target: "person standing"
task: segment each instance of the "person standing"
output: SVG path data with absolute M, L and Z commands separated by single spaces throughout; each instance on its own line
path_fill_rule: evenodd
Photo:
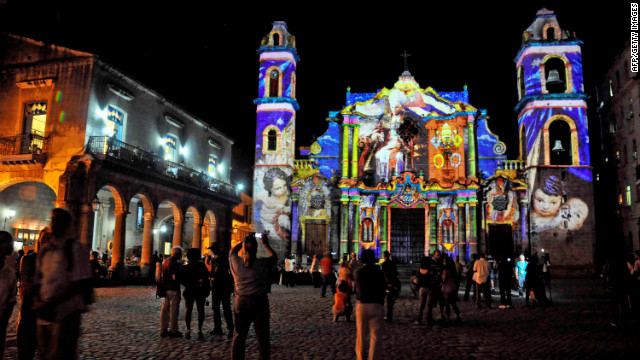
M 400 284 L 398 277 L 398 272 L 394 262 L 393 261 L 390 256 L 390 252 L 388 251 L 383 252 L 384 261 L 381 266 L 385 277 L 386 283 L 386 291 L 387 311 L 385 320 L 389 322 L 393 322 L 393 309 L 395 301 L 399 294 Z
M 205 300 L 211 291 L 209 279 L 209 273 L 204 264 L 200 260 L 200 248 L 192 248 L 187 251 L 188 264 L 184 266 L 181 272 L 181 280 L 185 287 L 184 293 L 185 303 L 185 315 L 186 335 L 187 339 L 190 338 L 191 318 L 194 302 L 196 304 L 198 315 L 198 339 L 203 339 L 202 328 L 205 317 Z
M 214 315 L 214 329 L 209 333 L 213 335 L 223 335 L 222 326 L 222 315 L 223 313 L 227 329 L 229 338 L 233 338 L 233 317 L 230 302 L 231 294 L 233 291 L 233 278 L 230 271 L 228 257 L 222 256 L 222 252 L 218 243 L 214 243 L 209 249 L 213 252 L 213 257 L 207 257 L 207 265 L 209 268 L 212 287 L 212 307 Z M 220 309 L 222 305 L 222 313 Z
M 456 323 L 460 323 L 461 321 L 459 309 L 457 305 L 458 299 L 458 291 L 455 266 L 453 260 L 449 257 L 445 257 L 443 261 L 443 268 L 444 266 L 441 288 L 446 307 L 447 321 L 450 319 L 450 308 L 453 308 L 456 315 Z
M 16 302 L 16 291 L 17 283 L 15 273 L 14 264 L 16 261 L 16 256 L 13 251 L 13 239 L 10 233 L 5 231 L 0 231 L 0 360 L 3 358 L 7 326 Z
M 467 265 L 466 282 L 465 286 L 464 301 L 469 301 L 470 292 L 473 288 L 473 294 L 472 298 L 475 299 L 476 295 L 475 288 L 475 281 L 473 280 L 474 276 L 474 266 L 479 256 L 475 253 L 471 257 L 471 261 Z
M 500 296 L 501 306 L 500 304 L 499 308 L 504 309 L 511 308 L 512 304 L 511 297 L 511 289 L 514 271 L 514 265 L 511 258 L 503 258 L 499 260 L 498 271 L 498 276 Z
M 427 324 L 433 324 L 432 310 L 433 308 L 432 289 L 437 285 L 434 276 L 430 273 L 431 263 L 431 258 L 424 256 L 420 263 L 420 267 L 416 274 L 417 280 L 417 286 L 419 290 L 419 312 L 414 322 L 414 325 L 421 325 L 425 307 L 427 306 Z
M 231 354 L 232 360 L 245 360 L 245 343 L 251 323 L 254 323 L 254 329 L 256 333 L 261 360 L 270 360 L 270 315 L 269 302 L 267 294 L 270 288 L 270 274 L 277 262 L 277 256 L 269 244 L 267 232 L 261 236 L 261 241 L 269 257 L 257 259 L 258 245 L 255 234 L 250 235 L 231 249 L 229 256 L 229 262 L 235 285 L 235 328 Z
M 456 255 L 455 258 L 455 262 L 454 262 L 456 274 L 456 285 L 458 289 L 460 288 L 461 280 L 463 276 L 463 266 L 459 259 L 459 255 Z
M 34 358 L 37 345 L 36 326 L 36 315 L 32 309 L 34 296 L 35 286 L 34 287 L 36 260 L 37 255 L 33 250 L 29 250 L 27 254 L 21 259 L 20 270 L 21 281 L 19 288 L 19 292 L 21 300 L 21 305 L 17 329 L 18 357 L 19 360 L 30 360 Z
M 358 301 L 356 307 L 356 326 L 357 330 L 356 347 L 357 360 L 361 360 L 365 359 L 365 345 L 364 343 L 365 333 L 367 330 L 370 338 L 368 360 L 378 360 L 382 358 L 382 336 L 384 332 L 384 300 L 386 292 L 386 283 L 384 275 L 379 266 L 375 265 L 375 255 L 372 249 L 364 249 L 361 258 L 363 265 L 359 270 L 355 272 L 356 298 Z
M 293 255 L 289 255 L 285 260 L 285 265 L 284 274 L 285 280 L 283 281 L 285 286 L 287 287 L 292 286 L 290 287 L 295 287 L 296 279 L 296 265 L 295 258 Z
M 321 297 L 326 297 L 326 291 L 327 285 L 330 285 L 332 289 L 332 294 L 336 294 L 335 281 L 335 276 L 333 271 L 331 254 L 329 252 L 325 252 L 323 259 L 321 260 L 321 264 L 323 281 L 322 288 Z
M 160 337 L 182 337 L 182 333 L 178 331 L 178 324 L 179 310 L 181 298 L 180 289 L 181 274 L 180 269 L 180 262 L 182 258 L 182 248 L 176 245 L 171 251 L 171 256 L 162 262 L 161 282 L 166 290 L 166 296 L 164 299 L 161 312 Z M 169 326 L 169 331 L 166 330 Z
M 77 346 L 80 335 L 81 314 L 87 311 L 87 304 L 93 288 L 93 279 L 88 259 L 89 249 L 71 235 L 72 216 L 66 209 L 57 208 L 52 210 L 50 228 L 46 243 L 42 245 L 37 254 L 36 263 L 35 285 L 37 297 L 34 301 L 33 309 L 37 315 L 36 328 L 39 355 L 41 359 L 75 359 L 77 355 Z
M 486 258 L 484 253 L 480 253 L 480 259 L 474 264 L 474 279 L 476 283 L 476 305 L 479 310 L 481 307 L 481 293 L 485 300 L 489 309 L 491 309 L 491 299 L 489 278 L 491 269 L 489 264 Z
M 523 297 L 525 289 L 525 282 L 527 271 L 526 271 L 528 263 L 525 259 L 524 254 L 520 254 L 519 260 L 516 264 L 516 269 L 515 273 L 516 275 L 516 279 L 518 282 L 518 287 L 519 297 Z

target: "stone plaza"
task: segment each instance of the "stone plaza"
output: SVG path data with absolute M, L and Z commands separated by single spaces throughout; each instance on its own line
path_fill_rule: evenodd
M 640 347 L 640 332 L 611 327 L 607 297 L 598 282 L 593 280 L 556 280 L 552 290 L 553 307 L 527 309 L 522 298 L 514 297 L 514 309 L 496 309 L 500 298 L 494 294 L 494 308 L 477 311 L 472 302 L 460 302 L 462 325 L 413 326 L 413 321 L 418 309 L 417 299 L 410 296 L 407 286 L 403 287 L 403 296 L 396 302 L 394 323 L 386 326 L 384 339 L 384 359 L 598 359 L 636 358 Z M 155 297 L 155 286 L 121 286 L 96 289 L 96 302 L 90 311 L 84 315 L 79 350 L 81 359 L 229 359 L 231 343 L 226 336 L 215 336 L 207 334 L 213 328 L 212 309 L 207 307 L 203 340 L 198 340 L 193 330 L 191 339 L 159 338 L 159 317 L 162 300 Z M 356 326 L 354 322 L 331 323 L 332 297 L 320 298 L 320 289 L 309 286 L 290 288 L 274 285 L 270 296 L 272 359 L 355 359 Z M 17 305 L 9 324 L 5 359 L 17 359 L 15 327 L 18 315 Z M 258 359 L 258 352 L 253 330 L 251 329 L 247 343 L 247 359 Z M 181 304 L 180 330 L 184 332 L 184 300 Z M 195 315 L 191 327 L 198 329 Z M 439 317 L 439 310 L 434 310 L 434 316 Z

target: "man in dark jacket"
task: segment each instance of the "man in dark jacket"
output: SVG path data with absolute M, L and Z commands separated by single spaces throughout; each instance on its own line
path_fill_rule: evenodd
M 395 264 L 391 258 L 389 250 L 383 253 L 384 261 L 381 266 L 385 277 L 386 283 L 386 289 L 387 311 L 386 319 L 389 323 L 393 321 L 393 308 L 395 300 L 398 297 L 400 288 L 400 282 L 398 278 L 398 272 Z
M 214 329 L 209 333 L 215 335 L 223 335 L 220 305 L 221 305 L 228 331 L 228 336 L 230 339 L 233 335 L 233 320 L 230 302 L 230 297 L 233 290 L 233 279 L 230 272 L 228 257 L 223 256 L 222 252 L 218 243 L 214 243 L 209 249 L 213 252 L 213 256 L 207 257 L 206 264 L 210 273 L 212 284 L 212 305 L 214 316 Z
M 375 264 L 375 255 L 372 250 L 367 249 L 362 252 L 361 260 L 364 266 L 359 269 L 355 274 L 355 284 L 357 289 L 356 322 L 357 331 L 356 348 L 357 359 L 361 360 L 365 359 L 365 353 L 364 338 L 366 329 L 368 328 L 370 338 L 369 359 L 382 359 L 382 336 L 384 332 L 384 302 L 386 291 L 386 283 L 384 275 L 379 266 Z

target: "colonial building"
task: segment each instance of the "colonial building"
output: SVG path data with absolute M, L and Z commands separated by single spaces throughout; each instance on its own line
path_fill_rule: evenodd
M 638 159 L 638 146 L 640 130 L 640 121 L 638 115 L 640 111 L 640 84 L 637 74 L 630 71 L 630 60 L 631 46 L 628 42 L 626 47 L 615 59 L 599 85 L 597 90 L 598 112 L 600 117 L 603 148 L 602 155 L 602 161 L 605 169 L 600 176 L 599 181 L 603 183 L 602 192 L 607 195 L 602 199 L 602 203 L 607 205 L 610 214 L 615 215 L 608 220 L 622 230 L 615 234 L 617 238 L 624 239 L 623 244 L 629 252 L 640 248 L 640 169 Z
M 240 201 L 239 195 L 229 183 L 232 141 L 207 123 L 191 115 L 156 92 L 117 70 L 91 54 L 44 43 L 13 35 L 3 35 L 1 46 L 5 47 L 0 84 L 0 212 L 15 211 L 14 217 L 5 216 L 5 227 L 26 242 L 31 242 L 38 231 L 46 225 L 48 210 L 54 206 L 67 208 L 75 215 L 77 238 L 93 248 L 112 252 L 111 268 L 121 268 L 126 258 L 140 257 L 143 271 L 148 268 L 154 250 L 167 254 L 173 245 L 203 249 L 216 240 L 229 247 L 232 224 L 232 210 Z
M 300 148 L 300 159 L 291 162 L 295 139 L 293 128 L 298 107 L 295 97 L 297 55 L 295 40 L 283 22 L 276 22 L 261 44 L 257 117 L 253 226 L 256 231 L 269 231 L 280 255 L 296 254 L 303 259 L 328 251 L 340 256 L 370 248 L 379 255 L 388 249 L 399 263 L 414 263 L 438 249 L 450 255 L 468 259 L 472 253 L 487 252 L 495 257 L 512 257 L 517 253 L 546 251 L 554 254 L 554 267 L 561 273 L 589 272 L 593 264 L 594 228 L 592 178 L 579 41 L 560 28 L 553 12 L 542 8 L 524 34 L 522 46 L 516 58 L 517 86 L 520 100 L 516 107 L 520 132 L 520 159 L 507 161 L 505 144 L 490 131 L 487 111 L 470 105 L 468 88 L 447 92 L 421 86 L 406 67 L 396 83 L 375 93 L 347 93 L 344 108 L 329 113 L 327 131 L 309 146 Z

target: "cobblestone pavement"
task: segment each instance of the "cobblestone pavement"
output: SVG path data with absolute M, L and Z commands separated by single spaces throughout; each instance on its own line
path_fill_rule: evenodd
M 637 359 L 640 348 L 640 332 L 636 330 L 611 328 L 606 300 L 596 282 L 565 281 L 555 286 L 553 306 L 545 309 L 524 307 L 523 299 L 514 298 L 515 308 L 506 310 L 493 308 L 479 311 L 469 302 L 461 302 L 462 325 L 439 325 L 431 327 L 411 325 L 417 309 L 416 299 L 405 295 L 397 301 L 395 309 L 395 323 L 386 326 L 384 339 L 384 359 L 569 359 L 616 358 Z M 198 340 L 195 333 L 190 339 L 159 338 L 159 315 L 162 300 L 155 298 L 155 287 L 148 286 L 103 288 L 97 289 L 97 301 L 90 312 L 84 315 L 80 352 L 82 359 L 230 359 L 230 343 L 225 336 L 214 336 L 207 334 L 212 328 L 212 310 L 208 307 L 205 323 L 205 340 Z M 288 288 L 275 285 L 270 296 L 271 313 L 272 359 L 355 359 L 355 324 L 343 322 L 331 323 L 332 298 L 319 298 L 320 289 L 307 286 Z M 15 325 L 17 320 L 17 305 L 9 325 L 5 359 L 16 359 Z M 251 329 L 247 345 L 247 359 L 257 359 L 257 344 Z M 197 327 L 195 313 L 192 328 Z M 184 331 L 184 320 L 179 327 Z

